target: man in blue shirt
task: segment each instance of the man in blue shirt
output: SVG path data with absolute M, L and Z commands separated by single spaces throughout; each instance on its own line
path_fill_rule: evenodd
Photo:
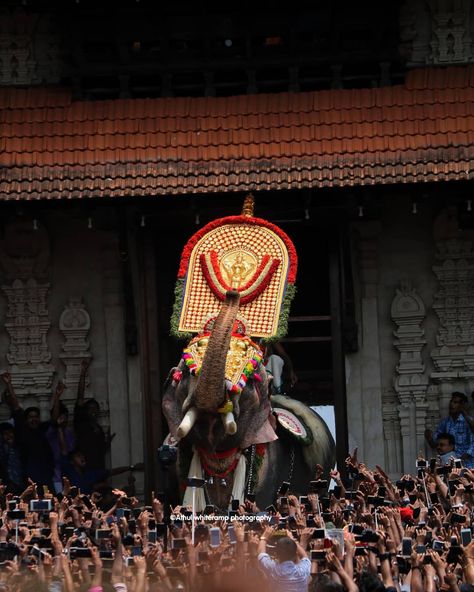
M 430 430 L 426 430 L 425 435 L 427 441 L 433 449 L 435 448 L 438 439 L 441 434 L 446 433 L 450 434 L 454 437 L 455 443 L 455 453 L 457 457 L 462 459 L 463 463 L 466 468 L 474 468 L 474 434 L 472 429 L 473 419 L 467 413 L 468 400 L 466 394 L 459 392 L 452 392 L 451 399 L 449 405 L 449 415 L 440 421 L 434 434 Z

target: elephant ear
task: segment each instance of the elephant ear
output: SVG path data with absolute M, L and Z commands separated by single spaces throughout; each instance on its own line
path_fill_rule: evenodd
M 241 449 L 245 449 L 254 444 L 265 443 L 278 439 L 271 422 L 272 416 L 272 411 L 268 394 L 269 384 L 268 376 L 263 365 L 260 365 L 259 374 L 263 380 L 260 384 L 254 380 L 249 382 L 241 395 L 249 396 L 253 390 L 253 395 L 258 399 L 255 406 L 241 406 L 242 412 L 239 418 L 239 425 L 244 425 L 244 430 L 242 433 Z
M 190 376 L 189 370 L 185 363 L 181 361 L 178 366 L 171 369 L 165 382 L 163 390 L 162 408 L 168 424 L 171 435 L 175 438 L 177 437 L 177 430 L 183 418 L 183 404 L 186 400 L 193 377 Z M 178 381 L 175 377 L 177 374 L 181 377 Z

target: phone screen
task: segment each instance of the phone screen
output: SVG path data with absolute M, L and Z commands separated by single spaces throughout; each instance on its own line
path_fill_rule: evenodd
M 413 542 L 411 538 L 403 538 L 402 541 L 402 556 L 407 557 L 411 556 L 412 550 L 412 544 Z
M 221 532 L 220 528 L 216 527 L 212 527 L 209 529 L 210 539 L 210 543 L 209 543 L 211 547 L 217 547 L 220 545 L 221 541 Z

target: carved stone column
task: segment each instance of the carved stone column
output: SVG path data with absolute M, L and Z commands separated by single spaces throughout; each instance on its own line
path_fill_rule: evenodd
M 77 395 L 77 388 L 80 376 L 82 360 L 91 358 L 90 345 L 87 338 L 91 325 L 90 316 L 81 298 L 75 297 L 71 297 L 68 303 L 65 307 L 59 319 L 59 328 L 65 339 L 62 345 L 63 351 L 58 355 L 65 366 L 65 374 L 64 381 L 66 385 L 66 390 L 63 400 L 68 402 L 71 407 Z
M 436 340 L 436 346 L 430 351 L 435 368 L 431 375 L 431 379 L 438 387 L 440 413 L 445 415 L 452 390 L 471 391 L 474 383 L 474 253 L 471 242 L 452 238 L 437 243 L 436 263 L 432 268 L 439 281 L 439 288 L 434 299 L 433 308 L 440 320 Z
M 102 250 L 104 312 L 106 345 L 107 349 L 106 372 L 110 414 L 111 432 L 121 435 L 113 440 L 111 452 L 111 460 L 112 466 L 126 465 L 130 463 L 130 410 L 128 402 L 128 389 L 127 358 L 125 344 L 125 320 L 123 300 L 123 288 L 118 246 L 112 241 Z
M 474 32 L 474 23 L 471 16 L 473 9 L 471 0 L 458 0 L 454 2 L 450 0 L 405 0 L 400 12 L 400 52 L 407 60 L 407 66 L 426 66 L 426 64 L 437 64 L 446 65 L 472 62 L 474 56 L 473 46 Z
M 398 329 L 394 333 L 395 338 L 394 345 L 400 353 L 399 363 L 396 368 L 397 375 L 394 380 L 394 387 L 399 397 L 399 413 L 402 437 L 403 455 L 403 472 L 412 471 L 419 451 L 423 451 L 425 447 L 424 433 L 426 428 L 426 417 L 428 406 L 426 400 L 426 392 L 428 385 L 428 379 L 425 373 L 425 368 L 421 355 L 422 349 L 426 343 L 424 336 L 424 331 L 421 326 L 425 318 L 426 313 L 424 303 L 420 297 L 407 281 L 402 281 L 391 306 L 391 316 Z
M 50 326 L 48 306 L 48 294 L 50 286 L 47 276 L 49 261 L 49 241 L 45 228 L 36 223 L 35 228 L 31 219 L 18 218 L 7 225 L 4 239 L 0 245 L 0 263 L 3 274 L 3 282 L 2 289 L 7 299 L 7 307 L 5 328 L 11 339 L 7 357 L 12 377 L 12 383 L 20 400 L 26 399 L 26 404 L 34 404 L 40 407 L 43 418 L 49 417 L 49 406 L 54 368 L 51 362 L 51 354 L 47 342 L 47 336 Z
M 354 379 L 357 375 L 358 384 L 351 384 L 348 405 L 349 430 L 359 445 L 360 457 L 365 459 L 369 466 L 385 462 L 384 453 L 380 448 L 380 443 L 383 439 L 382 395 L 381 362 L 379 342 L 378 297 L 378 238 L 381 226 L 375 222 L 363 222 L 356 225 L 358 235 L 357 246 L 359 279 L 361 292 L 360 307 L 361 344 L 357 359 L 357 372 L 352 372 Z
M 402 447 L 402 437 L 400 427 L 398 408 L 399 401 L 392 389 L 384 391 L 382 412 L 383 420 L 383 427 L 386 456 L 385 461 L 386 472 L 390 475 L 398 477 L 403 470 Z

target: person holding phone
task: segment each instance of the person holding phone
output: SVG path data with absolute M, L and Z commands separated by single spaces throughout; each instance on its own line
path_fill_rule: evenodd
M 425 437 L 428 443 L 432 448 L 436 448 L 436 444 L 440 435 L 447 433 L 452 435 L 455 440 L 455 449 L 456 457 L 463 460 L 464 467 L 469 468 L 474 468 L 474 434 L 471 429 L 472 418 L 467 415 L 468 399 L 464 393 L 456 391 L 452 393 L 449 405 L 449 415 L 440 421 L 434 434 L 429 430 L 425 430 Z
M 274 534 L 274 528 L 270 527 L 266 527 L 263 533 L 260 537 L 258 549 L 258 560 L 261 568 L 264 572 L 269 580 L 272 592 L 306 592 L 311 575 L 311 562 L 303 545 L 297 542 L 288 531 L 289 536 L 279 537 L 275 547 L 275 551 L 276 561 L 270 558 L 266 550 L 266 546 L 269 539 Z M 312 529 L 305 529 L 300 538 L 307 543 Z
M 448 433 L 439 433 L 436 443 L 436 450 L 438 457 L 439 462 L 442 466 L 448 464 L 456 458 L 455 447 L 455 439 L 453 435 Z
M 76 446 L 84 453 L 89 467 L 96 469 L 105 469 L 105 457 L 108 450 L 115 435 L 106 435 L 98 420 L 100 409 L 99 405 L 95 399 L 92 398 L 84 399 L 87 373 L 89 368 L 90 360 L 83 360 L 81 364 L 81 372 L 78 386 L 76 403 L 74 413 L 74 426 L 76 441 Z
M 10 372 L 4 372 L 0 376 L 6 387 L 5 400 L 11 411 L 11 415 L 15 425 L 15 438 L 20 450 L 25 476 L 31 478 L 34 482 L 45 485 L 52 489 L 54 463 L 51 449 L 45 434 L 49 426 L 49 422 L 42 422 L 39 407 L 31 406 L 24 409 L 21 406 L 14 389 Z

